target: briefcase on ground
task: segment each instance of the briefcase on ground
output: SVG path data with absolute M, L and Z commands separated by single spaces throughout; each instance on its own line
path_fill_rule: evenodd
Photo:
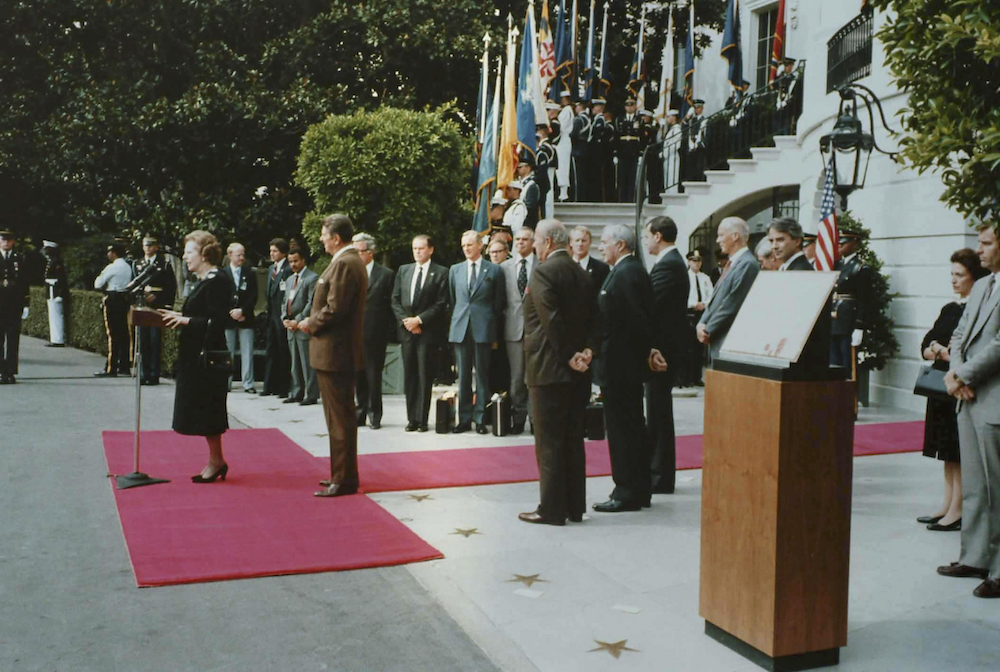
M 585 411 L 585 438 L 589 440 L 603 440 L 605 437 L 605 420 L 603 407 L 603 403 L 598 401 L 593 401 L 587 404 Z
M 914 394 L 922 396 L 944 400 L 953 399 L 948 394 L 944 379 L 946 372 L 929 365 L 922 366 L 915 383 Z
M 456 398 L 453 396 L 440 397 L 436 402 L 436 414 L 435 431 L 439 434 L 446 434 L 451 432 L 455 424 L 455 404 Z
M 511 404 L 510 398 L 506 392 L 494 394 L 490 405 L 489 414 L 492 421 L 493 436 L 505 436 L 510 433 L 512 421 Z

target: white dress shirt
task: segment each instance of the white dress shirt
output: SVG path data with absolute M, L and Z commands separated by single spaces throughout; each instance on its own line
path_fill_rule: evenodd
M 655 264 L 662 260 L 664 256 L 677 246 L 671 244 L 661 250 L 654 258 L 653 264 Z
M 421 275 L 421 280 L 422 286 L 426 284 L 428 272 L 429 271 L 430 259 L 422 264 L 418 263 L 416 264 L 416 268 L 411 279 L 410 296 L 412 300 L 416 287 L 418 275 Z M 422 276 L 420 273 L 421 269 L 423 271 Z
M 365 266 L 367 274 L 370 280 L 370 278 L 374 264 L 374 260 L 373 260 L 369 262 Z
M 236 288 L 239 291 L 242 278 L 242 266 L 234 266 L 232 265 L 230 266 Z
M 701 293 L 700 303 L 707 305 L 711 297 L 713 289 L 711 280 L 707 274 L 701 272 L 695 273 L 689 267 L 688 272 L 690 286 L 687 307 L 692 310 L 699 302 L 698 290 L 700 287 Z
M 530 282 L 531 273 L 532 273 L 535 257 L 534 253 L 529 253 L 527 257 L 522 257 L 515 252 L 514 260 L 515 258 L 515 266 L 516 274 L 520 274 L 520 269 L 522 262 L 526 262 L 525 264 L 527 277 Z
M 105 289 L 109 292 L 123 292 L 133 276 L 131 266 L 123 258 L 116 258 L 113 262 L 109 263 L 95 280 L 94 285 L 95 289 Z

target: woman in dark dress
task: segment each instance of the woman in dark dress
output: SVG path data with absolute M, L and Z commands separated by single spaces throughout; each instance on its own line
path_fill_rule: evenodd
M 206 231 L 194 231 L 185 237 L 184 261 L 187 268 L 198 278 L 183 306 L 183 312 L 161 310 L 167 326 L 182 329 L 177 367 L 173 428 L 179 434 L 205 436 L 209 447 L 209 461 L 200 474 L 192 477 L 194 483 L 210 483 L 219 478 L 224 481 L 229 470 L 222 453 L 222 435 L 228 428 L 227 395 L 231 373 L 206 368 L 202 351 L 227 351 L 224 331 L 234 302 L 235 290 L 229 277 L 217 268 L 222 258 L 222 249 L 214 236 Z
M 923 455 L 944 461 L 945 492 L 944 503 L 934 515 L 918 517 L 918 522 L 925 523 L 930 531 L 956 531 L 961 529 L 962 493 L 959 445 L 955 400 L 927 397 Z M 976 280 L 985 275 L 988 271 L 982 268 L 977 254 L 972 249 L 964 248 L 951 255 L 951 284 L 959 300 L 945 305 L 930 331 L 925 335 L 921 347 L 923 359 L 933 361 L 934 368 L 947 372 L 950 359 L 949 346 L 952 334 L 962 316 L 967 298 Z

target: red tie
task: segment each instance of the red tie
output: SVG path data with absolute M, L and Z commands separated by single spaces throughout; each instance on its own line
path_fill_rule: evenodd
M 292 289 L 292 293 L 289 294 L 289 298 L 286 304 L 286 315 L 291 315 L 291 305 L 293 298 L 292 294 L 296 291 L 299 277 L 296 273 L 294 283 Z

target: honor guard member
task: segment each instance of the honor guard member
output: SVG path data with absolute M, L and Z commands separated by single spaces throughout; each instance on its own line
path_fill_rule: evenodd
M 29 313 L 28 280 L 23 256 L 14 250 L 17 238 L 12 230 L 0 230 L 0 384 L 16 384 L 15 375 L 18 371 L 18 348 L 22 320 L 27 318 Z
M 526 209 L 526 215 L 522 224 L 533 230 L 539 219 L 539 212 L 542 206 L 542 191 L 537 181 L 537 174 L 534 155 L 526 149 L 521 152 L 516 170 L 522 184 L 521 197 Z
M 49 342 L 45 347 L 65 347 L 65 308 L 69 298 L 68 277 L 58 244 L 52 241 L 44 240 L 43 245 L 43 254 L 46 259 L 45 280 L 47 295 L 47 303 L 49 323 Z
M 639 116 L 636 111 L 636 97 L 630 94 L 625 101 L 625 112 L 615 120 L 614 126 L 615 134 L 615 146 L 617 158 L 617 166 L 618 202 L 629 203 L 635 201 L 636 171 L 638 159 L 641 149 L 641 133 Z
M 679 120 L 679 111 L 675 109 L 669 109 L 666 116 L 666 126 L 662 129 L 663 141 L 662 155 L 663 159 L 663 173 L 665 192 L 676 193 L 677 187 L 681 181 L 681 156 L 682 130 Z
M 663 189 L 663 177 L 662 146 L 658 146 L 660 132 L 659 125 L 651 111 L 643 109 L 639 111 L 640 122 L 640 156 L 646 156 L 646 183 L 648 201 L 652 204 L 662 204 L 661 193 Z M 648 156 L 645 155 L 648 149 Z
M 569 90 L 564 90 L 561 94 L 560 106 L 556 120 L 559 127 L 558 134 L 553 130 L 552 142 L 555 144 L 558 161 L 556 168 L 556 184 L 559 192 L 558 199 L 562 201 L 569 201 L 569 195 L 573 141 L 571 137 L 574 121 L 574 113 Z
M 593 122 L 590 133 L 590 173 L 592 201 L 603 202 L 613 202 L 617 199 L 616 180 L 614 165 L 615 141 L 615 133 L 613 120 L 605 109 L 606 101 L 602 96 L 592 100 L 592 112 Z
M 593 200 L 593 195 L 587 192 L 589 188 L 588 182 L 591 159 L 591 151 L 589 142 L 593 120 L 586 104 L 582 101 L 577 101 L 575 105 L 575 115 L 572 122 L 572 128 L 570 136 L 572 142 L 571 159 L 571 182 L 573 186 L 572 200 L 579 202 Z
M 874 274 L 870 266 L 864 263 L 858 255 L 861 236 L 856 233 L 842 232 L 839 239 L 839 252 L 842 260 L 834 267 L 841 272 L 834 291 L 832 309 L 832 331 L 830 365 L 835 366 L 843 366 L 852 372 L 854 361 L 853 348 L 860 346 L 865 331 L 871 328 L 872 293 Z
M 125 259 L 126 251 L 123 245 L 116 241 L 107 247 L 107 256 L 109 263 L 95 280 L 94 285 L 95 289 L 104 290 L 103 310 L 106 330 L 108 338 L 108 357 L 105 369 L 94 374 L 95 377 L 115 377 L 119 375 L 129 375 L 129 356 L 130 340 L 127 320 L 130 303 L 127 287 L 133 276 L 132 269 Z
M 541 217 L 552 217 L 554 209 L 554 180 L 558 162 L 558 157 L 555 146 L 550 142 L 550 125 L 540 124 L 535 126 L 537 140 L 535 177 L 541 191 L 541 202 L 543 207 Z
M 173 266 L 159 249 L 159 241 L 155 236 L 147 235 L 142 240 L 144 257 L 132 264 L 134 278 L 125 289 L 130 292 L 133 301 L 138 300 L 140 304 L 153 309 L 172 308 L 176 297 L 176 281 Z M 136 330 L 141 357 L 140 384 L 145 385 L 158 385 L 161 373 L 162 328 L 137 326 Z
M 795 121 L 801 112 L 802 98 L 802 87 L 797 76 L 794 71 L 796 59 L 785 57 L 782 62 L 784 70 L 775 81 L 778 91 L 775 107 L 778 113 L 776 119 L 778 134 L 788 135 L 793 133 Z
M 489 214 L 490 222 L 490 231 L 502 226 L 503 219 L 508 201 L 504 196 L 503 190 L 497 189 L 490 201 L 490 210 Z
M 706 144 L 706 123 L 703 115 L 704 111 L 704 99 L 696 99 L 692 101 L 693 107 L 685 122 L 686 136 L 686 154 L 685 161 L 687 173 L 682 179 L 692 181 L 700 181 L 704 179 Z
M 688 266 L 689 288 L 689 294 L 687 302 L 687 311 L 690 329 L 690 356 L 687 360 L 686 370 L 680 373 L 683 387 L 704 386 L 702 379 L 702 369 L 705 358 L 704 345 L 698 341 L 696 334 L 696 327 L 711 298 L 713 289 L 712 281 L 707 274 L 701 272 L 703 259 L 698 249 L 689 252 L 686 256 Z
M 815 270 L 816 267 L 815 259 L 816 257 L 816 250 L 817 234 L 803 233 L 803 238 L 802 249 L 804 254 Z
M 502 225 L 507 228 L 513 231 L 518 229 L 525 225 L 528 214 L 528 210 L 521 196 L 523 186 L 520 180 L 515 179 L 510 181 L 506 188 L 506 193 L 509 204 L 503 218 Z

